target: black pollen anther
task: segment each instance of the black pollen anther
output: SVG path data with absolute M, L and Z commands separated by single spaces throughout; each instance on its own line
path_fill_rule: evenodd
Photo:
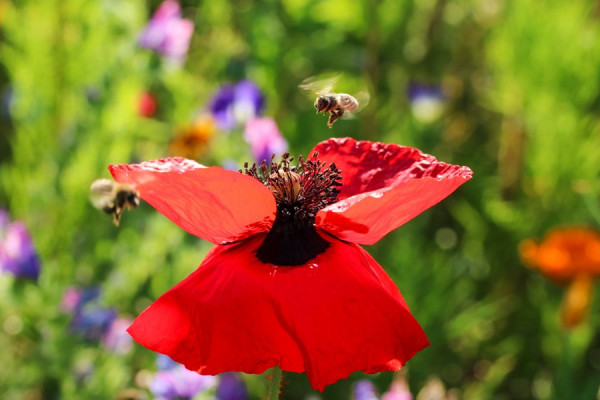
M 329 247 L 329 243 L 318 234 L 314 227 L 316 214 L 321 209 L 338 201 L 339 188 L 341 184 L 341 171 L 332 163 L 327 167 L 325 162 L 317 159 L 319 153 L 315 152 L 310 159 L 305 160 L 302 156 L 298 157 L 297 167 L 290 165 L 294 159 L 287 153 L 283 154 L 280 162 L 275 162 L 273 155 L 268 165 L 263 161 L 260 165 L 254 164 L 250 167 L 246 163 L 242 172 L 259 180 L 267 186 L 273 194 L 277 205 L 277 211 L 276 218 L 272 227 L 258 251 L 256 256 L 263 262 L 281 266 L 297 266 L 305 263 L 324 251 Z

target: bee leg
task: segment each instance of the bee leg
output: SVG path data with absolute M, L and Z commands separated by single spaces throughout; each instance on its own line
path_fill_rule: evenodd
M 330 115 L 327 126 L 328 125 L 331 128 L 337 119 L 339 119 L 344 114 L 344 110 L 340 109 L 337 110 L 334 110 L 330 111 Z
M 113 213 L 113 224 L 118 227 L 120 223 L 120 214 L 115 213 L 114 215 Z
M 121 207 L 116 207 L 113 213 L 113 223 L 115 226 L 119 226 L 120 222 L 120 218 L 123 211 L 123 208 Z

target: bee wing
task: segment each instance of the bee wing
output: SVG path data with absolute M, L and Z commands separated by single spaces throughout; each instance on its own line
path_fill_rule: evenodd
M 90 200 L 95 208 L 102 209 L 110 205 L 112 201 L 114 184 L 113 182 L 107 179 L 98 179 L 91 184 L 90 191 Z
M 299 87 L 304 90 L 311 94 L 315 94 L 320 95 L 329 93 L 333 92 L 333 89 L 335 85 L 340 78 L 342 74 L 329 75 L 331 76 L 323 75 L 319 75 L 310 77 L 305 79 L 300 83 Z
M 358 106 L 355 110 L 351 111 L 345 111 L 341 119 L 351 119 L 355 118 L 357 113 L 361 111 L 367 106 L 369 102 L 370 96 L 368 91 L 364 90 L 359 92 L 353 96 L 358 102 Z
M 362 111 L 368 104 L 370 99 L 370 95 L 368 91 L 364 90 L 359 92 L 354 95 L 358 103 L 358 105 L 357 109 L 352 112 L 355 113 Z
M 112 207 L 113 201 L 111 197 L 107 196 L 102 196 L 93 194 L 90 196 L 90 200 L 92 204 L 96 209 L 101 210 Z

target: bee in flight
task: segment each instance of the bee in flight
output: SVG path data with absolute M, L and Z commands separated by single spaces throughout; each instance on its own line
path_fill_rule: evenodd
M 113 214 L 113 223 L 118 227 L 121 215 L 126 207 L 129 210 L 137 207 L 140 203 L 140 196 L 138 192 L 130 186 L 117 183 L 107 179 L 98 179 L 92 183 L 90 188 L 92 205 L 108 214 Z
M 338 119 L 343 116 L 352 117 L 354 113 L 360 111 L 367 105 L 369 98 L 368 92 L 364 91 L 360 92 L 355 96 L 345 93 L 337 93 L 332 90 L 339 79 L 341 75 L 336 75 L 331 77 L 322 79 L 318 77 L 311 77 L 306 79 L 299 85 L 301 89 L 309 91 L 317 95 L 314 105 L 318 113 L 329 114 L 327 125 L 331 128 Z

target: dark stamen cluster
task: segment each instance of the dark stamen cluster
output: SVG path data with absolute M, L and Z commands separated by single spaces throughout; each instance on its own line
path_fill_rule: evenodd
M 274 160 L 274 155 L 268 164 L 264 162 L 259 165 L 253 164 L 250 168 L 246 162 L 243 172 L 261 181 L 273 192 L 277 205 L 277 214 L 272 228 L 257 253 L 258 258 L 265 262 L 281 265 L 300 265 L 326 250 L 329 245 L 314 229 L 315 216 L 319 210 L 338 201 L 339 188 L 341 184 L 341 171 L 332 163 L 327 167 L 325 162 L 317 160 L 318 153 L 314 153 L 311 159 L 305 160 L 301 155 L 298 159 L 298 166 L 291 166 L 294 159 L 286 152 L 279 163 Z
M 340 181 L 341 179 L 341 171 L 336 167 L 335 163 L 331 163 L 328 168 L 324 168 L 326 163 L 316 159 L 319 153 L 313 153 L 313 159 L 304 161 L 300 155 L 299 165 L 302 167 L 302 205 L 308 218 L 314 219 L 317 211 L 325 207 L 338 201 L 339 189 L 342 185 Z
M 317 212 L 323 208 L 338 201 L 341 173 L 333 162 L 326 168 L 326 163 L 317 159 L 318 153 L 314 152 L 312 159 L 305 160 L 301 155 L 298 159 L 298 166 L 292 166 L 293 158 L 286 152 L 282 157 L 281 162 L 274 162 L 274 154 L 269 163 L 263 162 L 259 165 L 254 164 L 250 167 L 246 162 L 243 172 L 261 181 L 272 191 L 277 203 L 279 213 L 285 218 L 292 218 L 296 224 L 313 223 Z

